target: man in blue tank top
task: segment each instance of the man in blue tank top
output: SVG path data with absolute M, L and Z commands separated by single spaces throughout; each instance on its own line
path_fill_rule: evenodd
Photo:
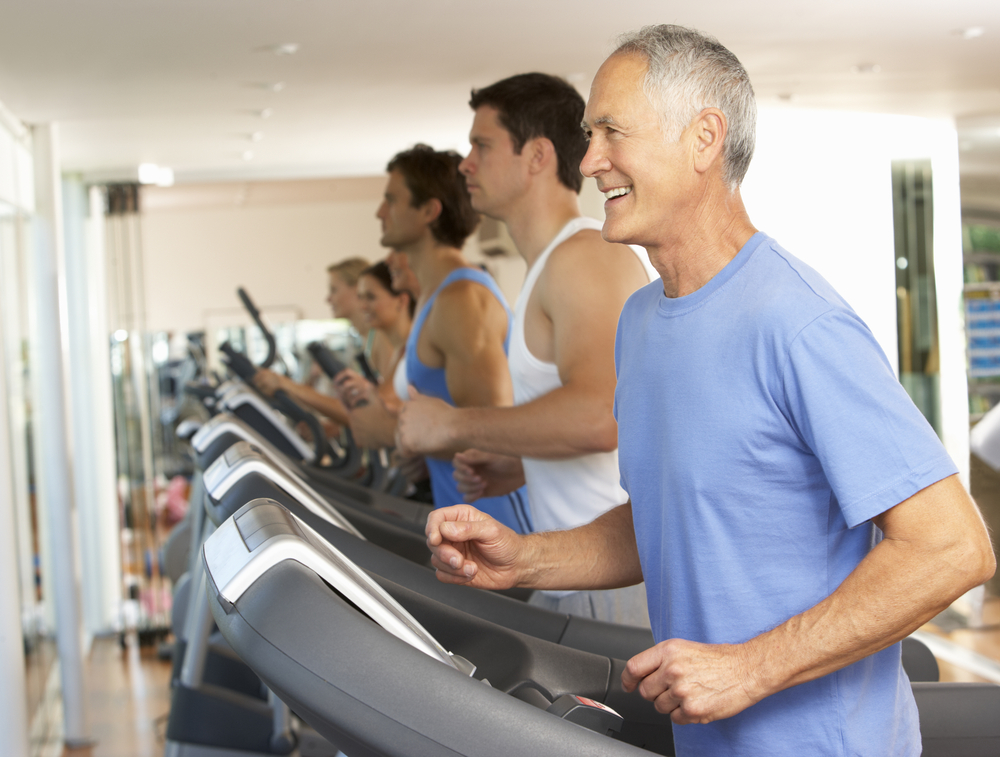
M 397 154 L 388 165 L 388 178 L 384 199 L 376 214 L 382 225 L 381 245 L 406 253 L 420 289 L 416 315 L 405 349 L 406 373 L 412 394 L 436 397 L 458 407 L 511 405 L 513 397 L 506 357 L 511 321 L 510 309 L 492 276 L 467 264 L 460 249 L 478 224 L 478 216 L 471 206 L 463 177 L 457 170 L 461 157 L 453 152 L 437 152 L 424 144 Z M 525 533 L 532 531 L 524 488 L 479 502 L 484 510 L 515 531 Z M 435 506 L 442 507 L 464 501 L 455 484 L 451 459 L 458 449 L 450 449 L 426 458 Z
M 916 709 L 896 643 L 993 573 L 996 564 L 985 526 L 936 435 L 904 392 L 866 325 L 819 275 L 752 226 L 738 190 L 753 153 L 756 107 L 748 76 L 739 61 L 715 40 L 684 28 L 660 25 L 627 35 L 594 79 L 583 121 L 591 143 L 581 166 L 606 196 L 604 238 L 644 246 L 661 277 L 629 298 L 619 321 L 616 352 L 620 471 L 629 501 L 577 530 L 517 536 L 465 506 L 434 512 L 427 526 L 441 580 L 496 588 L 513 585 L 562 589 L 627 585 L 645 579 L 655 646 L 630 659 L 621 680 L 672 717 L 677 757 L 918 755 L 922 749 Z

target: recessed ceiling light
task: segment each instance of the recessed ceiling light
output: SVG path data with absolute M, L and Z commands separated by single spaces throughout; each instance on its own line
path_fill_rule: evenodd
M 275 55 L 286 56 L 293 55 L 298 52 L 300 45 L 297 43 L 283 43 L 274 46 L 271 48 Z
M 263 140 L 264 136 L 263 132 L 259 131 L 256 131 L 248 135 L 248 139 L 252 142 L 259 142 Z
M 267 119 L 273 115 L 274 111 L 272 108 L 265 108 L 256 112 L 256 115 L 261 119 Z
M 273 92 L 281 92 L 286 86 L 284 82 L 279 81 L 277 82 L 258 82 L 252 83 L 248 86 Z
M 980 26 L 974 26 L 956 30 L 953 32 L 956 36 L 960 36 L 964 39 L 972 39 L 980 37 L 985 33 L 985 28 Z
M 254 157 L 254 153 L 250 150 L 245 150 L 241 156 L 244 161 L 251 161 Z
M 174 185 L 174 173 L 172 169 L 168 167 L 163 167 L 150 163 L 143 163 L 138 166 L 138 180 L 140 184 L 153 185 L 164 187 L 168 187 Z
M 859 64 L 852 67 L 852 71 L 857 74 L 873 74 L 881 72 L 881 67 L 879 64 L 871 63 L 865 63 L 863 64 Z

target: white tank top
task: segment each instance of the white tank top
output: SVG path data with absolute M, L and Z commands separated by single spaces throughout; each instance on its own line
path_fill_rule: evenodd
M 407 378 L 405 352 L 401 357 L 397 364 L 393 374 L 393 389 L 397 396 L 402 400 L 409 400 L 408 389 L 408 382 Z
M 627 495 L 620 485 L 617 450 L 611 452 L 592 454 L 566 460 L 541 460 L 526 457 L 522 459 L 535 531 L 564 530 L 588 523 L 606 511 L 627 501 Z M 527 348 L 524 332 L 527 306 L 533 289 L 553 250 L 582 229 L 602 229 L 602 222 L 586 217 L 576 217 L 566 224 L 530 268 L 516 303 L 508 359 L 512 379 L 515 405 L 525 404 L 562 386 L 556 364 L 538 360 Z M 643 248 L 633 248 L 640 261 L 647 257 Z

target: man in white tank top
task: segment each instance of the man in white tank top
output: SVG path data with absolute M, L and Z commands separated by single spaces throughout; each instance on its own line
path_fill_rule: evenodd
M 619 482 L 616 424 L 612 414 L 615 384 L 614 345 L 617 322 L 626 298 L 650 280 L 638 250 L 604 242 L 599 221 L 581 216 L 577 197 L 583 181 L 578 166 L 588 147 L 580 126 L 585 102 L 568 82 L 543 74 L 524 74 L 473 92 L 470 105 L 475 112 L 469 156 L 461 163 L 475 210 L 505 223 L 529 271 L 516 304 L 509 355 L 515 402 L 514 408 L 456 408 L 423 396 L 405 405 L 399 417 L 398 439 L 406 452 L 429 454 L 441 449 L 469 447 L 454 457 L 455 477 L 469 502 L 511 491 L 526 482 L 534 528 L 539 531 L 569 529 L 589 522 L 628 499 Z M 615 622 L 648 626 L 643 585 L 608 591 L 540 592 L 531 601 L 554 610 Z

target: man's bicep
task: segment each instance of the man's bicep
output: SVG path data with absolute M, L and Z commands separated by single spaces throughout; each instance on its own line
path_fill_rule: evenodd
M 439 300 L 442 306 L 434 318 L 434 340 L 444 359 L 445 379 L 455 406 L 480 406 L 509 405 L 512 400 L 509 372 L 503 346 L 506 329 L 506 312 L 493 296 L 487 293 L 485 297 L 475 290 L 466 289 Z
M 555 257 L 545 273 L 544 308 L 553 325 L 554 356 L 562 384 L 567 385 L 577 382 L 603 390 L 614 391 L 614 346 L 618 319 L 625 302 L 634 289 L 631 280 L 609 269 L 606 261 L 585 260 L 572 262 L 567 258 Z
M 476 350 L 462 349 L 444 353 L 445 357 L 445 376 L 448 389 L 456 407 L 472 407 L 505 406 L 512 404 L 512 392 L 506 358 L 501 344 L 494 345 L 485 340 Z
M 911 608 L 911 625 L 924 622 L 967 591 L 985 582 L 994 574 L 996 562 L 989 536 L 978 509 L 961 484 L 956 474 L 935 482 L 872 520 L 886 536 L 869 556 L 881 555 L 882 559 L 874 564 L 883 566 L 875 581 L 900 587 L 895 596 Z
M 887 539 L 908 542 L 935 551 L 982 531 L 982 520 L 977 507 L 961 483 L 957 475 L 951 475 L 927 486 L 907 499 L 872 519 Z

